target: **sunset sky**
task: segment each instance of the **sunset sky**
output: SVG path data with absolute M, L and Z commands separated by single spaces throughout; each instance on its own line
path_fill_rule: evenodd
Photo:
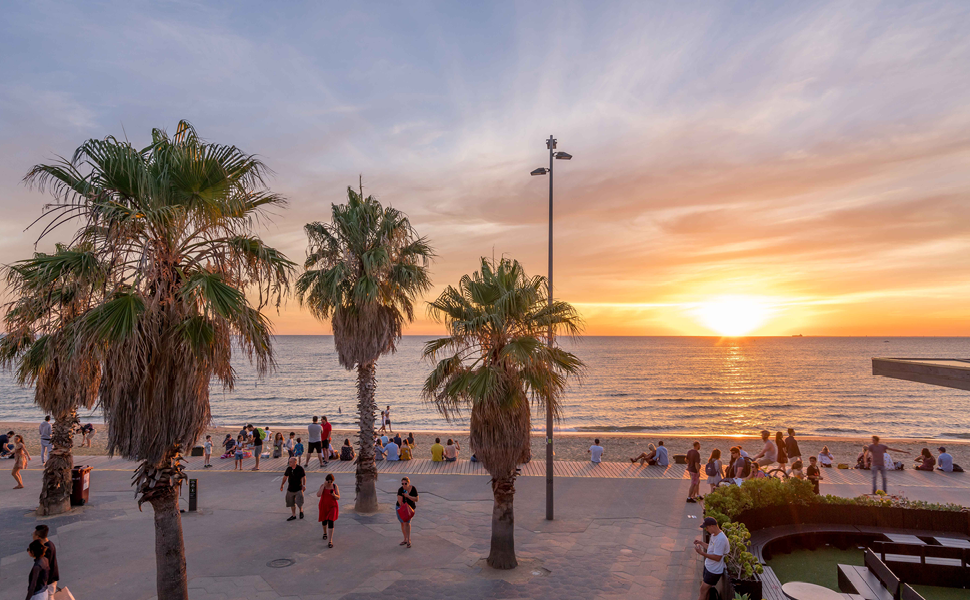
M 432 270 L 437 292 L 473 269 L 480 255 L 515 257 L 532 273 L 546 273 L 547 179 L 528 174 L 548 162 L 544 141 L 552 133 L 574 160 L 556 163 L 556 295 L 578 305 L 591 335 L 711 335 L 736 318 L 757 335 L 970 335 L 970 2 L 763 3 L 719 2 L 662 5 L 642 2 L 370 3 L 356 9 L 345 3 L 283 3 L 105 2 L 88 6 L 44 1 L 4 5 L 0 31 L 0 262 L 29 257 L 39 230 L 24 230 L 50 198 L 20 183 L 30 166 L 71 152 L 88 137 L 126 136 L 139 147 L 148 143 L 152 126 L 174 130 L 179 118 L 191 121 L 204 138 L 258 153 L 275 173 L 269 185 L 291 202 L 263 235 L 301 264 L 305 253 L 304 222 L 324 219 L 362 172 L 366 192 L 406 212 L 440 255 Z M 292 300 L 274 320 L 279 333 L 329 333 Z M 441 332 L 423 316 L 407 333 Z

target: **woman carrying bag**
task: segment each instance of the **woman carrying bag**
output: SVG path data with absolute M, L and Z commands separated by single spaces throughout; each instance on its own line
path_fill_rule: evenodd
M 406 545 L 407 548 L 411 548 L 411 520 L 415 514 L 416 504 L 419 500 L 417 488 L 412 486 L 408 477 L 402 478 L 402 486 L 398 489 L 396 508 L 397 517 L 400 523 L 404 539 L 399 545 Z
M 325 483 L 318 490 L 317 495 L 320 499 L 318 507 L 319 509 L 319 520 L 322 524 L 323 528 L 323 539 L 328 540 L 328 528 L 329 530 L 329 540 L 328 547 L 333 549 L 334 526 L 339 514 L 339 508 L 338 501 L 340 497 L 339 489 L 335 483 L 333 474 L 328 474 L 325 479 Z

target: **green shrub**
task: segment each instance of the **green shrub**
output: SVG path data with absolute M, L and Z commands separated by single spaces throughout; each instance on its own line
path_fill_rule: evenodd
M 725 524 L 722 528 L 730 543 L 730 550 L 725 558 L 727 571 L 732 578 L 740 580 L 751 580 L 755 574 L 763 573 L 763 569 L 758 560 L 748 549 L 751 535 L 744 523 L 730 522 Z

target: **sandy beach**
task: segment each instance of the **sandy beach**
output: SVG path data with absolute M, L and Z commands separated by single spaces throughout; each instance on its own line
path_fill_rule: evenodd
M 751 454 L 759 452 L 762 446 L 761 439 L 750 436 L 729 437 L 721 436 L 695 436 L 624 433 L 597 433 L 563 432 L 557 434 L 555 440 L 556 460 L 583 460 L 589 457 L 587 452 L 594 439 L 598 437 L 605 450 L 603 461 L 620 462 L 647 450 L 647 444 L 663 440 L 671 454 L 684 454 L 695 440 L 701 442 L 701 454 L 706 459 L 713 448 L 719 448 L 724 455 L 731 446 L 739 444 Z M 895 455 L 895 459 L 903 462 L 909 467 L 922 448 L 929 448 L 936 456 L 939 446 L 945 446 L 956 462 L 967 468 L 970 464 L 970 442 L 960 442 L 925 439 L 894 438 L 883 434 L 883 442 L 892 447 L 908 451 L 910 455 Z M 868 442 L 868 438 L 796 436 L 804 457 L 817 454 L 824 445 L 834 454 L 836 462 L 854 464 L 863 444 Z M 437 432 L 413 431 L 417 446 L 415 458 L 425 458 L 436 436 L 444 443 L 450 438 L 456 439 L 462 448 L 462 458 L 470 454 L 468 432 L 459 430 L 442 430 Z M 0 430 L 6 432 L 12 430 L 25 436 L 30 454 L 39 454 L 39 423 L 0 421 Z M 94 425 L 97 429 L 90 448 L 74 447 L 74 453 L 79 456 L 105 454 L 106 434 L 104 425 Z M 216 446 L 220 446 L 227 433 L 236 436 L 242 425 L 235 427 L 213 427 L 208 432 Z M 545 456 L 545 436 L 533 434 L 532 439 L 533 460 L 543 460 Z M 354 431 L 343 429 L 333 431 L 334 447 L 341 445 L 345 439 L 353 439 Z M 283 427 L 273 431 L 282 431 L 286 437 L 291 431 L 306 441 L 307 431 L 305 427 Z M 74 444 L 80 444 L 82 438 L 78 435 Z M 405 437 L 409 430 L 399 430 Z

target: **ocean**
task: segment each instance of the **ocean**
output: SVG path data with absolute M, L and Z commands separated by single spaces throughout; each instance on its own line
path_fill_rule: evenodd
M 758 337 L 730 339 L 711 337 L 586 337 L 563 344 L 586 362 L 589 368 L 583 381 L 573 385 L 564 399 L 561 431 L 656 432 L 679 434 L 749 434 L 764 429 L 796 428 L 801 435 L 854 436 L 876 433 L 889 436 L 970 440 L 970 393 L 871 375 L 872 356 L 921 357 L 970 357 L 970 338 L 813 337 Z M 338 366 L 331 336 L 281 336 L 276 338 L 277 372 L 258 382 L 250 365 L 238 361 L 236 390 L 225 393 L 219 384 L 212 387 L 211 405 L 215 425 L 285 425 L 306 424 L 309 416 L 325 414 L 338 427 L 354 427 L 355 374 Z M 419 396 L 423 382 L 432 366 L 421 359 L 422 345 L 433 337 L 405 336 L 396 353 L 379 359 L 377 373 L 379 406 L 391 405 L 395 429 L 431 430 L 466 426 L 467 420 L 449 424 Z M 43 415 L 33 404 L 32 391 L 18 387 L 8 371 L 0 374 L 0 421 L 38 421 Z M 538 429 L 544 427 L 543 415 L 535 415 L 533 426 Z M 100 420 L 97 410 L 81 419 Z

